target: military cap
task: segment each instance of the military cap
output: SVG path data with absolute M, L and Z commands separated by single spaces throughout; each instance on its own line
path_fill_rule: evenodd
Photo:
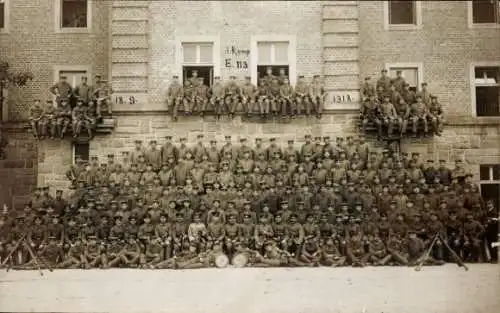
M 387 73 L 387 69 L 382 69 L 381 72 L 383 72 Z
M 111 199 L 110 204 L 118 204 L 118 201 L 114 200 L 112 200 Z
M 438 97 L 434 95 L 431 95 L 430 98 L 433 99 L 437 99 Z
M 299 75 L 298 78 L 300 79 L 306 77 L 303 75 Z
M 439 162 L 442 163 L 446 163 L 446 160 L 442 159 L 440 159 Z
M 420 95 L 416 95 L 416 99 L 420 98 L 421 100 L 422 98 L 422 96 Z
M 224 135 L 225 139 L 230 139 L 233 137 L 230 135 L 225 135 L 225 137 Z
M 457 159 L 456 158 L 455 163 L 462 163 L 462 160 L 461 159 Z
M 97 236 L 93 235 L 90 235 L 86 238 L 91 239 L 97 239 Z
M 343 207 L 345 206 L 347 206 L 349 205 L 345 202 L 343 202 L 339 205 Z
M 262 138 L 258 137 L 257 138 L 256 136 L 255 141 L 262 141 Z
M 429 85 L 425 82 L 421 83 L 421 86 L 425 86 Z
M 316 74 L 312 76 L 314 77 L 312 78 L 318 78 L 321 76 L 317 74 Z
M 311 138 L 311 135 L 309 134 L 307 134 L 306 133 L 305 138 Z
M 240 142 L 248 141 L 247 140 L 247 139 L 243 137 L 244 138 L 240 138 Z
M 65 79 L 68 77 L 66 75 L 62 75 L 61 74 L 60 79 Z
M 236 76 L 234 75 L 230 75 L 229 78 L 234 78 L 235 80 Z
M 276 138 L 274 137 L 272 137 L 268 140 L 272 141 L 276 141 Z
M 410 86 L 409 83 L 404 83 L 403 86 L 405 87 L 409 87 Z

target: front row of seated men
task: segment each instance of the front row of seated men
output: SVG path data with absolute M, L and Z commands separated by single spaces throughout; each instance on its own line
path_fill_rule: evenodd
M 68 100 L 61 100 L 60 105 L 56 107 L 50 99 L 44 107 L 39 100 L 35 100 L 33 105 L 30 109 L 29 116 L 30 125 L 35 138 L 40 139 L 48 138 L 53 139 L 58 138 L 63 139 L 69 127 L 71 127 L 74 139 L 80 136 L 82 129 L 86 130 L 89 138 L 92 138 L 97 122 L 97 118 L 96 107 L 94 101 L 89 101 L 88 106 L 84 106 L 82 99 L 77 99 L 76 105 L 72 110 Z

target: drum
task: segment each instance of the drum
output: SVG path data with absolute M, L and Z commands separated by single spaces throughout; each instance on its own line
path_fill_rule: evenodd
M 246 254 L 242 253 L 238 253 L 240 254 L 236 254 L 232 259 L 232 262 L 231 262 L 235 267 L 240 268 L 245 267 L 248 262 L 248 258 Z
M 229 264 L 229 258 L 224 254 L 219 254 L 215 259 L 215 263 L 218 268 L 224 268 L 228 266 Z

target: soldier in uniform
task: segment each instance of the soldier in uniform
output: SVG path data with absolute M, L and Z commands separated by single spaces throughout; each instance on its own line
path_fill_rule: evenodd
M 208 106 L 208 96 L 209 91 L 208 87 L 204 84 L 204 79 L 203 77 L 199 77 L 194 89 L 194 103 L 192 109 L 193 111 L 197 112 L 202 116 L 203 116 Z
M 183 94 L 183 90 L 181 84 L 180 84 L 178 75 L 174 75 L 172 78 L 172 81 L 169 86 L 167 92 L 167 100 L 166 98 L 168 108 L 170 111 L 172 115 L 173 121 L 177 121 L 178 112 L 179 108 L 182 104 Z
M 42 136 L 49 136 L 50 139 L 54 139 L 56 135 L 57 125 L 56 112 L 57 114 L 56 109 L 53 104 L 51 100 L 48 100 L 45 108 L 43 117 L 41 121 L 41 132 Z
M 103 244 L 98 242 L 96 236 L 91 235 L 86 238 L 87 241 L 83 258 L 83 262 L 85 269 L 94 268 L 104 264 L 103 259 L 103 255 L 105 248 Z
M 444 116 L 442 107 L 440 103 L 438 101 L 437 96 L 432 95 L 430 104 L 428 105 L 430 122 L 432 123 L 434 132 L 438 136 L 442 134 L 443 128 Z
M 70 106 L 68 101 L 66 100 L 62 100 L 60 105 L 57 109 L 56 111 L 57 121 L 57 131 L 59 138 L 63 139 L 68 127 L 71 123 L 72 113 L 71 106 Z
M 157 147 L 157 141 L 155 140 L 151 140 L 149 144 L 149 148 L 146 150 L 145 155 L 146 160 L 148 163 L 153 165 L 153 171 L 157 171 L 160 170 L 162 163 L 162 153 L 161 149 Z
M 85 263 L 85 254 L 86 246 L 84 242 L 79 237 L 75 237 L 75 238 L 67 243 L 69 247 L 68 251 L 64 256 L 62 261 L 58 267 L 61 268 L 69 268 L 74 269 L 83 268 Z
M 76 107 L 73 109 L 72 114 L 72 122 L 73 138 L 76 138 L 80 136 L 81 129 L 85 122 L 85 118 L 86 108 L 83 107 L 83 102 L 80 98 L 79 100 L 78 98 Z
M 78 98 L 82 100 L 84 105 L 88 105 L 92 98 L 92 92 L 91 88 L 92 87 L 87 84 L 87 77 L 82 75 L 81 79 L 81 83 L 75 87 L 73 94 L 78 100 Z
M 429 85 L 425 82 L 424 81 L 421 85 L 421 89 L 417 94 L 417 98 L 419 95 L 422 99 L 422 102 L 428 107 L 431 101 L 431 95 L 427 88 L 428 86 Z
M 428 109 L 426 105 L 423 101 L 422 97 L 420 94 L 416 96 L 416 102 L 411 105 L 410 114 L 413 125 L 412 126 L 413 136 L 416 137 L 418 128 L 419 122 L 423 124 L 424 130 L 424 135 L 427 136 L 428 134 L 428 120 L 429 114 Z
M 140 259 L 140 264 L 141 268 L 148 268 L 152 269 L 164 260 L 164 253 L 162 244 L 160 238 L 150 238 L 146 240 L 144 253 L 141 254 Z
M 71 85 L 66 81 L 67 77 L 65 75 L 61 75 L 59 80 L 60 81 L 55 84 L 49 89 L 50 93 L 56 96 L 56 100 L 59 107 L 63 101 L 69 102 L 73 92 Z
M 34 135 L 36 139 L 43 139 L 45 135 L 44 131 L 43 130 L 43 117 L 44 112 L 40 102 L 40 100 L 35 100 L 33 105 L 30 109 L 29 114 L 30 125 L 32 129 Z
M 105 108 L 109 116 L 113 115 L 112 114 L 111 95 L 113 91 L 111 87 L 106 80 L 102 80 L 96 76 L 96 80 L 95 84 L 92 89 L 92 95 L 93 99 L 96 103 L 96 107 L 97 117 L 101 118 L 103 112 L 103 108 Z
M 311 104 L 309 98 L 310 87 L 305 80 L 303 75 L 299 75 L 295 88 L 295 101 L 296 107 L 294 108 L 297 115 L 301 115 L 304 109 L 307 116 L 309 116 L 311 112 Z
M 410 86 L 408 83 L 404 83 L 402 92 L 401 90 L 400 92 L 401 96 L 404 100 L 406 104 L 410 105 L 416 102 L 416 98 L 415 94 L 416 93 L 411 90 L 410 91 Z
M 220 119 L 221 114 L 223 113 L 224 105 L 225 88 L 222 83 L 220 77 L 221 76 L 217 76 L 215 77 L 214 78 L 214 82 L 211 89 L 211 94 L 210 103 L 218 119 Z
M 377 81 L 376 87 L 378 91 L 380 88 L 382 92 L 385 93 L 389 92 L 390 90 L 390 86 L 392 85 L 392 81 L 390 77 L 387 76 L 387 71 L 388 70 L 385 69 L 381 70 L 381 76 Z
M 369 99 L 371 99 L 373 95 L 374 100 L 376 96 L 376 91 L 375 87 L 371 81 L 371 77 L 367 76 L 366 78 L 365 76 L 364 82 L 361 88 L 361 94 L 363 103 Z
M 323 82 L 320 79 L 320 75 L 314 75 L 313 77 L 313 81 L 310 88 L 310 96 L 317 118 L 321 118 L 323 112 L 324 106 L 324 102 L 327 95 L 325 91 Z
M 366 127 L 369 123 L 373 123 L 377 128 L 380 134 L 381 132 L 381 126 L 382 126 L 380 118 L 379 119 L 380 113 L 379 104 L 376 100 L 374 95 L 370 95 L 369 98 L 365 99 L 362 106 L 361 110 L 360 115 L 362 119 L 362 131 L 365 132 Z
M 387 127 L 387 132 L 388 136 L 391 136 L 393 131 L 394 125 L 397 124 L 397 120 L 398 116 L 397 112 L 394 106 L 390 101 L 390 97 L 389 95 L 385 95 L 384 97 L 384 101 L 380 106 L 381 121 L 383 125 Z M 381 128 L 380 127 L 379 136 L 382 136 Z
M 400 94 L 403 90 L 404 86 L 406 83 L 406 82 L 402 75 L 402 71 L 401 70 L 397 70 L 396 73 L 397 77 L 396 78 L 392 80 L 392 86 L 394 86 L 396 91 Z
M 275 76 L 267 86 L 268 90 L 268 98 L 270 102 L 270 111 L 274 116 L 278 115 L 279 109 L 280 99 L 280 95 L 281 87 L 278 82 L 278 80 Z
M 294 107 L 293 108 L 294 89 L 290 84 L 289 78 L 285 77 L 282 84 L 281 83 L 280 92 L 280 96 L 281 114 L 284 116 L 288 114 L 295 115 L 296 113 Z
M 243 109 L 246 114 L 249 115 L 253 113 L 256 99 L 258 91 L 256 86 L 252 84 L 250 75 L 245 77 L 245 82 L 242 87 L 241 90 Z
M 241 89 L 236 80 L 236 76 L 230 76 L 230 79 L 225 86 L 225 92 L 224 90 L 225 96 L 225 106 L 226 112 L 231 116 L 229 117 L 233 117 L 238 105 L 241 94 Z

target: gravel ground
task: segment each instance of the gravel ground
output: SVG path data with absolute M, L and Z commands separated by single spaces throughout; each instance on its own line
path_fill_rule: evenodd
M 0 311 L 21 312 L 150 312 L 195 313 L 199 312 L 214 313 L 321 313 L 325 312 L 344 313 L 485 313 L 500 313 L 500 265 L 471 265 L 468 273 L 454 265 L 447 265 L 440 267 L 425 267 L 420 273 L 408 268 L 321 268 L 271 269 L 207 269 L 180 271 L 158 270 L 132 270 L 120 269 L 83 271 L 79 270 L 59 270 L 51 273 L 46 271 L 42 277 L 35 271 L 0 271 Z

